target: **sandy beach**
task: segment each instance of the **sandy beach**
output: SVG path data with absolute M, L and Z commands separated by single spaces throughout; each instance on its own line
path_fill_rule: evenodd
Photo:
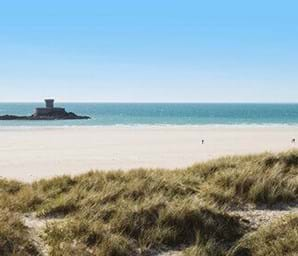
M 1 128 L 0 133 L 0 176 L 19 180 L 28 181 L 65 174 L 76 175 L 91 170 L 107 170 L 139 168 L 169 168 L 173 169 L 188 166 L 198 162 L 233 154 L 257 153 L 267 151 L 276 152 L 296 148 L 295 144 L 291 143 L 291 138 L 298 138 L 298 127 L 294 126 L 163 126 L 140 126 L 130 127 L 105 126 L 99 127 L 37 128 Z M 200 143 L 204 138 L 205 144 Z

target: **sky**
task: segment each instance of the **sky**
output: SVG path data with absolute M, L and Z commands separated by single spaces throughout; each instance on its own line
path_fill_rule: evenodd
M 61 102 L 298 102 L 298 1 L 252 0 L 248 1 L 214 0 L 207 1 L 193 0 L 113 0 L 105 1 L 79 0 L 43 0 L 11 0 L 0 2 L 0 102 L 35 102 L 51 96 Z

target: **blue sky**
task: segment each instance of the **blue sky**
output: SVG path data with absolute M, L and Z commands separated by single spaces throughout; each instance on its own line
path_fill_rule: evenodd
M 60 101 L 127 102 L 298 102 L 298 1 L 255 1 L 215 1 L 161 0 L 139 1 L 124 0 L 96 1 L 86 0 L 82 1 L 54 0 L 49 1 L 12 0 L 0 2 L 0 101 L 40 101 L 46 97 L 54 97 Z

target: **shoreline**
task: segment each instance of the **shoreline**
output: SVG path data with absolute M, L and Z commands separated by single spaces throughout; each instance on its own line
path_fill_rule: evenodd
M 102 126 L 58 127 L 37 127 L 20 129 L 20 126 L 15 129 L 10 127 L 0 128 L 0 176 L 5 178 L 29 181 L 61 175 L 77 175 L 92 170 L 127 170 L 139 168 L 152 168 L 171 169 L 184 168 L 193 164 L 225 156 L 261 153 L 267 151 L 272 153 L 294 149 L 298 147 L 298 143 L 291 143 L 292 138 L 298 138 L 298 126 L 240 126 L 234 125 L 216 126 L 212 125 L 188 126 L 149 126 Z M 201 144 L 203 139 L 205 143 Z
M 260 124 L 256 123 L 226 124 L 117 124 L 109 125 L 111 124 L 105 125 L 10 125 L 12 126 L 7 125 L 3 125 L 2 126 L 0 122 L 0 131 L 11 130 L 50 130 L 52 129 L 57 130 L 62 129 L 60 130 L 67 129 L 87 129 L 108 128 L 112 129 L 117 128 L 218 128 L 276 128 L 298 128 L 298 123 L 293 124 L 281 123 L 266 123 Z

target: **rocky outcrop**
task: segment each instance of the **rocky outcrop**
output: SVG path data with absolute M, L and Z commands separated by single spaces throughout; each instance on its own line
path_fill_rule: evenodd
M 90 117 L 88 116 L 81 116 L 74 114 L 76 113 L 68 112 L 53 112 L 45 115 L 37 114 L 35 114 L 30 116 L 26 116 L 8 115 L 4 115 L 0 116 L 0 120 L 73 120 L 86 119 L 90 119 Z
M 4 115 L 0 116 L 0 120 L 69 120 L 86 119 L 90 119 L 90 117 L 88 116 L 79 116 L 72 112 L 65 112 L 67 111 L 63 108 L 59 107 L 54 107 L 54 99 L 45 99 L 45 107 L 40 108 L 36 108 L 34 114 L 33 114 L 29 116 L 6 115 Z

